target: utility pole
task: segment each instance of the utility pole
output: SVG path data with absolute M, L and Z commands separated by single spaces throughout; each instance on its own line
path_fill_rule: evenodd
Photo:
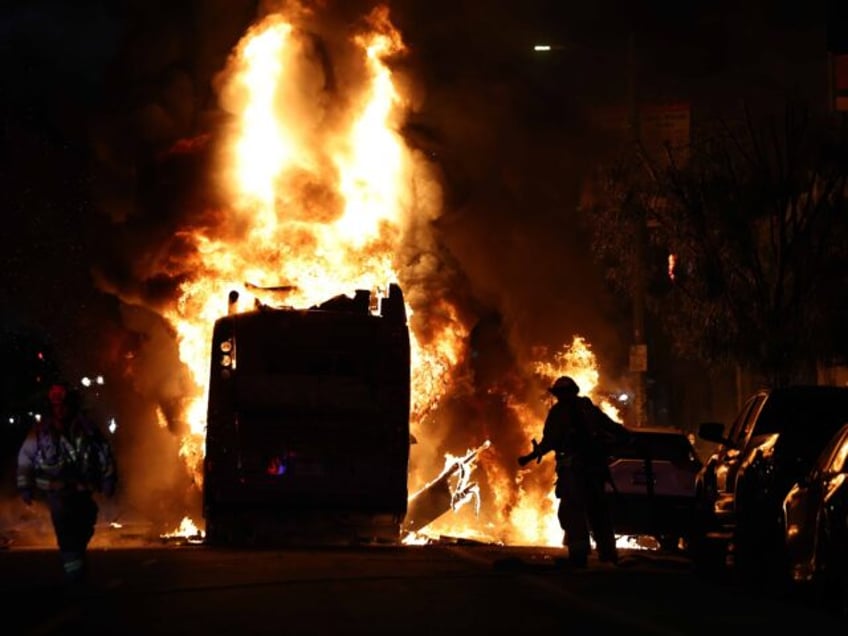
M 641 219 L 637 226 L 634 249 L 633 288 L 632 308 L 633 312 L 633 330 L 630 351 L 629 368 L 632 375 L 634 390 L 634 422 L 637 427 L 647 426 L 647 402 L 646 379 L 648 360 L 648 352 L 645 331 L 645 253 L 647 234 L 645 219 Z M 628 39 L 627 66 L 627 89 L 630 135 L 634 149 L 638 149 L 641 141 L 640 125 L 635 32 L 631 31 Z

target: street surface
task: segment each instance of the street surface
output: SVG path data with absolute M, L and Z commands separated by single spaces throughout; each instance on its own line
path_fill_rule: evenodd
M 801 629 L 805 633 L 845 633 L 845 622 L 808 602 L 770 597 L 732 582 L 707 582 L 694 575 L 685 556 L 638 549 L 626 550 L 618 568 L 592 561 L 587 569 L 574 571 L 558 563 L 559 551 L 549 548 L 509 547 L 454 541 L 412 546 L 304 547 L 281 549 L 219 549 L 199 544 L 162 540 L 108 547 L 96 543 L 90 553 L 90 583 L 85 589 L 69 592 L 63 588 L 57 552 L 52 548 L 11 545 L 0 551 L 0 590 L 3 600 L 3 634 L 210 634 L 591 634 L 606 633 L 725 636 Z

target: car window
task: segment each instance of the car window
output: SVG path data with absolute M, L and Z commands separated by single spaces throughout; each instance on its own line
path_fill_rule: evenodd
M 750 398 L 746 406 L 742 411 L 734 424 L 729 437 L 732 440 L 740 447 L 747 441 L 765 399 L 764 395 L 757 395 Z
M 833 439 L 823 454 L 826 459 L 823 466 L 824 472 L 835 473 L 843 472 L 847 470 L 846 461 L 848 461 L 848 425 L 845 425 Z
M 801 390 L 782 393 L 766 403 L 757 433 L 779 433 L 780 437 L 775 448 L 775 452 L 811 467 L 829 441 L 848 419 L 848 391 L 834 387 L 815 387 L 818 391 Z
M 738 438 L 738 433 L 751 409 L 752 404 L 755 402 L 756 398 L 752 396 L 745 404 L 738 414 L 736 418 L 731 425 L 730 429 L 727 433 L 728 439 L 734 440 Z
M 826 387 L 818 387 L 821 391 L 791 390 L 773 393 L 765 404 L 762 415 L 759 419 L 757 434 L 765 434 L 808 431 L 814 429 L 822 430 L 827 429 L 827 437 L 834 433 L 848 418 L 848 391 Z

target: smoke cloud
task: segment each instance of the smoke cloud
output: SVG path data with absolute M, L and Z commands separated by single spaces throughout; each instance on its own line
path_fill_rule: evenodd
M 587 338 L 609 378 L 620 372 L 621 307 L 606 294 L 576 212 L 580 182 L 592 149 L 579 103 L 560 94 L 555 108 L 536 94 L 522 46 L 530 41 L 531 25 L 521 27 L 519 8 L 461 3 L 390 2 L 391 16 L 411 51 L 395 63 L 396 80 L 412 98 L 412 111 L 402 133 L 419 160 L 414 179 L 414 212 L 398 252 L 405 295 L 414 310 L 411 326 L 424 344 L 442 321 L 458 319 L 470 334 L 469 355 L 437 414 L 439 425 L 427 429 L 432 437 L 413 451 L 413 462 L 427 468 L 440 464 L 445 451 L 460 453 L 490 438 L 501 465 L 513 463 L 510 454 L 526 443 L 514 415 L 503 401 L 506 394 L 540 405 L 540 390 L 521 373 L 539 350 L 558 348 L 578 334 Z M 177 298 L 179 285 L 195 276 L 200 262 L 185 234 L 195 227 L 232 236 L 242 231 L 238 219 L 227 217 L 216 164 L 218 133 L 228 125 L 220 76 L 237 41 L 260 16 L 278 10 L 301 13 L 314 44 L 302 79 L 316 94 L 315 104 L 357 73 L 344 49 L 351 29 L 376 2 L 318 2 L 308 3 L 199 0 L 180 2 L 130 2 L 126 17 L 83 4 L 80 15 L 95 15 L 110 47 L 99 51 L 97 85 L 77 87 L 76 120 L 56 119 L 56 126 L 82 149 L 86 183 L 78 188 L 81 273 L 96 301 L 69 313 L 70 323 L 91 325 L 84 335 L 87 358 L 107 369 L 121 386 L 110 396 L 122 416 L 118 447 L 126 503 L 166 529 L 187 513 L 197 515 L 197 486 L 176 458 L 185 424 L 177 417 L 191 383 L 177 353 L 175 335 L 160 313 Z M 438 313 L 441 300 L 458 310 L 455 318 Z M 306 111 L 308 103 L 293 101 L 293 107 Z

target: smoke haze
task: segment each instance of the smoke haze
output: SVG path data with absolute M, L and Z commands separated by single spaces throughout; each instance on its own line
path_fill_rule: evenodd
M 160 312 L 177 298 L 179 285 L 196 275 L 195 247 L 183 237 L 193 227 L 234 235 L 242 231 L 238 219 L 226 218 L 216 162 L 220 132 L 229 121 L 220 101 L 221 75 L 235 44 L 260 15 L 293 3 L 223 0 L 189 2 L 41 3 L 31 9 L 23 2 L 2 23 L 25 63 L 5 77 L 5 93 L 20 95 L 5 105 L 5 191 L 10 193 L 8 218 L 11 235 L 27 238 L 10 247 L 10 263 L 3 275 L 4 322 L 36 323 L 59 347 L 68 377 L 98 369 L 116 382 L 107 399 L 122 414 L 118 447 L 125 501 L 158 524 L 174 524 L 185 513 L 198 517 L 196 486 L 176 458 L 185 424 L 177 417 L 192 383 L 179 359 L 173 331 Z M 607 294 L 577 213 L 581 179 L 595 149 L 579 87 L 565 87 L 540 78 L 528 51 L 542 20 L 534 4 L 465 2 L 390 2 L 391 16 L 411 51 L 395 64 L 396 79 L 412 97 L 412 109 L 402 133 L 427 170 L 417 174 L 415 216 L 399 248 L 406 298 L 415 311 L 411 326 L 424 343 L 441 316 L 428 310 L 436 299 L 452 303 L 471 336 L 472 360 L 439 414 L 444 420 L 415 461 L 431 466 L 447 451 L 462 452 L 489 439 L 505 464 L 524 441 L 513 418 L 498 398 L 504 391 L 538 404 L 538 388 L 514 376 L 541 349 L 555 350 L 579 333 L 592 345 L 606 380 L 614 386 L 624 374 L 622 334 L 627 327 L 620 303 Z M 325 1 L 303 5 L 315 11 L 306 23 L 316 43 L 302 77 L 315 93 L 332 94 L 338 82 L 350 81 L 357 71 L 348 65 L 344 38 L 375 3 Z

